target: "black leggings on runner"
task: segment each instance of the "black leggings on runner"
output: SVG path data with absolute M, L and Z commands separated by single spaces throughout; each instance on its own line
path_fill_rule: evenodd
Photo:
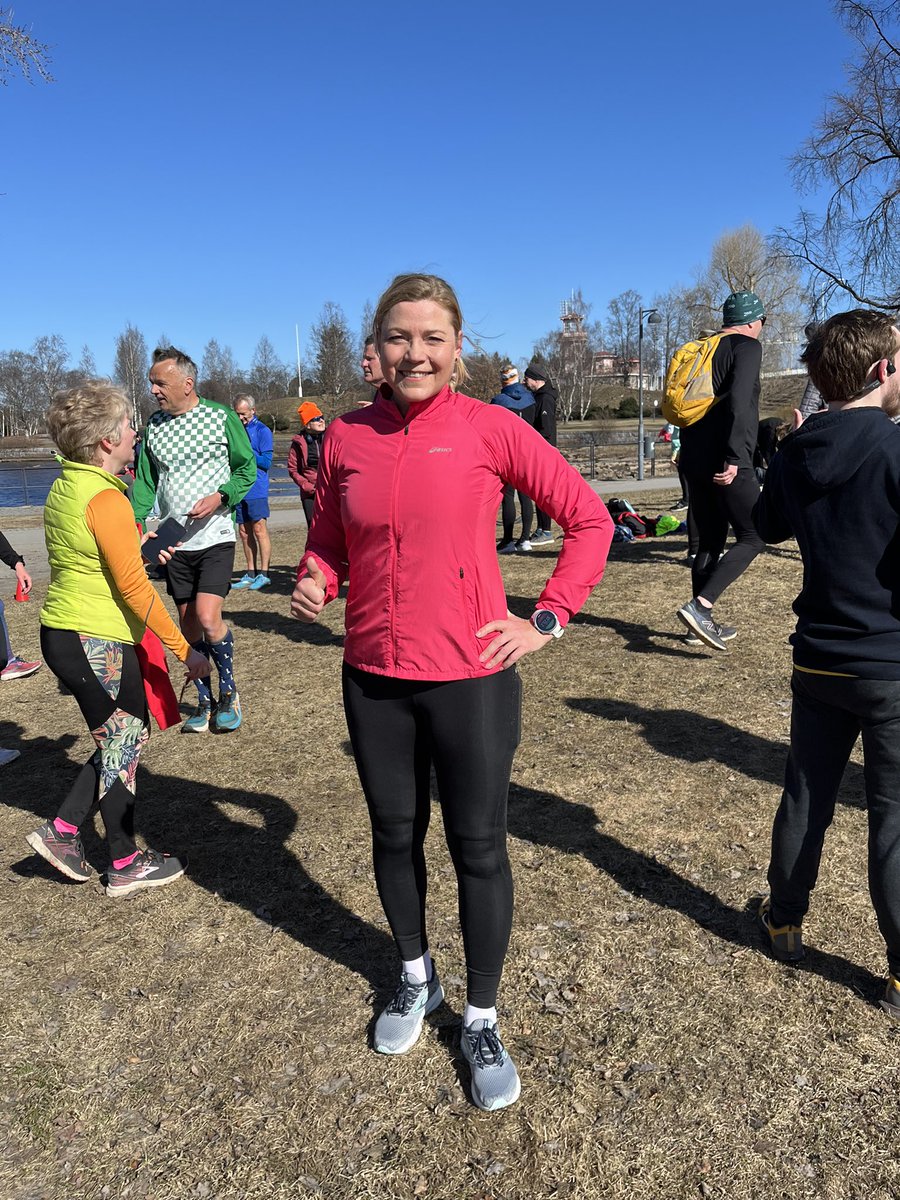
M 516 517 L 516 508 L 515 504 L 516 490 L 512 485 L 504 485 L 501 509 L 504 545 L 514 540 L 514 528 Z M 520 491 L 518 497 L 521 508 L 522 522 L 521 540 L 529 539 L 534 518 L 534 506 L 532 500 Z
M 447 844 L 457 874 L 460 919 L 466 957 L 469 1004 L 488 1008 L 494 1006 L 512 923 L 513 885 L 507 850 L 507 796 L 513 757 L 520 737 L 521 681 L 514 668 L 483 678 L 443 682 L 408 681 L 364 672 L 344 664 L 343 676 L 344 702 L 351 742 L 372 825 L 374 869 L 379 894 L 402 960 L 418 959 L 428 947 L 425 918 L 427 882 L 424 843 L 430 816 L 430 768 L 434 767 Z
M 90 638 L 75 631 L 41 628 L 41 649 L 48 666 L 75 698 L 98 748 L 82 768 L 56 817 L 80 829 L 99 802 L 112 860 L 119 860 L 135 853 L 134 830 L 135 779 L 140 753 L 150 734 L 149 721 L 142 676 L 133 644 Z
M 731 485 L 723 486 L 713 483 L 711 477 L 688 474 L 690 508 L 697 527 L 698 549 L 692 568 L 693 597 L 701 596 L 713 604 L 730 585 L 743 573 L 765 545 L 756 530 L 752 518 L 752 511 L 759 498 L 760 488 L 753 468 L 740 468 Z M 729 525 L 734 529 L 736 541 L 727 554 L 723 554 L 728 536 Z

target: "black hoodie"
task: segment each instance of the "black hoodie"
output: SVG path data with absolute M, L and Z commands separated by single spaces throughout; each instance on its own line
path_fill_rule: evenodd
M 802 589 L 793 606 L 799 622 L 791 639 L 796 667 L 875 679 L 900 679 L 900 430 L 880 408 L 867 407 L 815 415 L 784 440 L 767 473 L 764 489 L 753 514 L 757 530 L 766 542 L 775 543 L 796 537 L 804 564 Z
M 533 393 L 535 402 L 535 414 L 534 423 L 535 427 L 552 446 L 557 446 L 557 433 L 556 416 L 558 393 L 553 385 L 548 380 L 540 389 Z

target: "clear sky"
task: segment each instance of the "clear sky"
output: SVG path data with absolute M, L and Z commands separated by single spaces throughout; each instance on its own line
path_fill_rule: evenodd
M 15 0 L 15 19 L 52 47 L 54 84 L 13 79 L 0 92 L 0 226 L 3 274 L 0 349 L 26 348 L 42 333 L 62 333 L 76 362 L 86 342 L 103 372 L 111 368 L 115 337 L 130 320 L 152 345 L 162 332 L 198 358 L 211 336 L 228 345 L 246 367 L 259 336 L 267 334 L 284 360 L 293 360 L 295 321 L 304 342 L 324 300 L 339 302 L 356 334 L 363 309 L 399 270 L 430 270 L 444 275 L 457 287 L 467 321 L 503 356 L 527 357 L 534 340 L 558 324 L 559 301 L 579 286 L 602 320 L 609 298 L 631 287 L 647 298 L 690 279 L 720 234 L 750 221 L 766 233 L 792 220 L 800 204 L 786 166 L 842 78 L 851 47 L 826 0 L 769 0 L 693 9 L 669 1 L 523 0 L 516 4 L 395 0 L 390 3 L 206 0 Z

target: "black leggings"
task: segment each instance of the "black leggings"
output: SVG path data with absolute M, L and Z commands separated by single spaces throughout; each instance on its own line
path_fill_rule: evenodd
M 467 1001 L 480 1008 L 494 1006 L 512 922 L 513 887 L 506 842 L 507 796 L 513 757 L 520 738 L 521 680 L 513 668 L 482 678 L 443 682 L 408 681 L 366 673 L 344 664 L 343 696 L 350 737 L 372 824 L 374 870 L 379 894 L 402 960 L 418 959 L 428 947 L 425 918 L 427 882 L 424 843 L 430 816 L 430 768 L 434 766 L 447 844 L 457 874 L 460 918 L 467 966 Z
M 141 750 L 149 737 L 150 729 L 142 676 L 133 644 L 84 637 L 75 631 L 41 627 L 41 649 L 48 666 L 75 698 L 98 748 L 81 770 L 57 814 L 61 820 L 80 828 L 99 803 L 113 862 L 127 857 L 138 850 L 134 840 L 135 777 Z
M 502 494 L 502 504 L 501 508 L 504 544 L 513 541 L 516 512 L 515 502 L 516 490 L 512 485 L 505 485 Z M 521 540 L 526 540 L 530 537 L 534 515 L 534 506 L 532 500 L 520 491 L 518 494 L 522 517 L 522 525 Z
M 752 511 L 759 498 L 759 486 L 753 468 L 740 468 L 730 486 L 720 486 L 712 482 L 711 476 L 688 473 L 690 509 L 697 526 L 698 550 L 692 569 L 693 597 L 701 596 L 713 604 L 720 596 L 747 568 L 753 560 L 764 548 L 764 543 L 757 532 L 752 519 Z M 734 529 L 736 541 L 727 554 L 723 554 L 728 536 L 729 525 Z

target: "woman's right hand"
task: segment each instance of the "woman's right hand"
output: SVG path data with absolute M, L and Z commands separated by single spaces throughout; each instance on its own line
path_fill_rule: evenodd
M 291 613 L 296 619 L 309 623 L 314 622 L 325 606 L 325 598 L 327 586 L 327 580 L 315 558 L 311 556 L 306 561 L 306 575 L 297 582 L 291 598 Z
M 186 677 L 188 681 L 194 681 L 199 678 L 204 678 L 210 676 L 211 666 L 209 659 L 199 651 L 192 648 L 188 658 L 185 662 L 186 672 Z

